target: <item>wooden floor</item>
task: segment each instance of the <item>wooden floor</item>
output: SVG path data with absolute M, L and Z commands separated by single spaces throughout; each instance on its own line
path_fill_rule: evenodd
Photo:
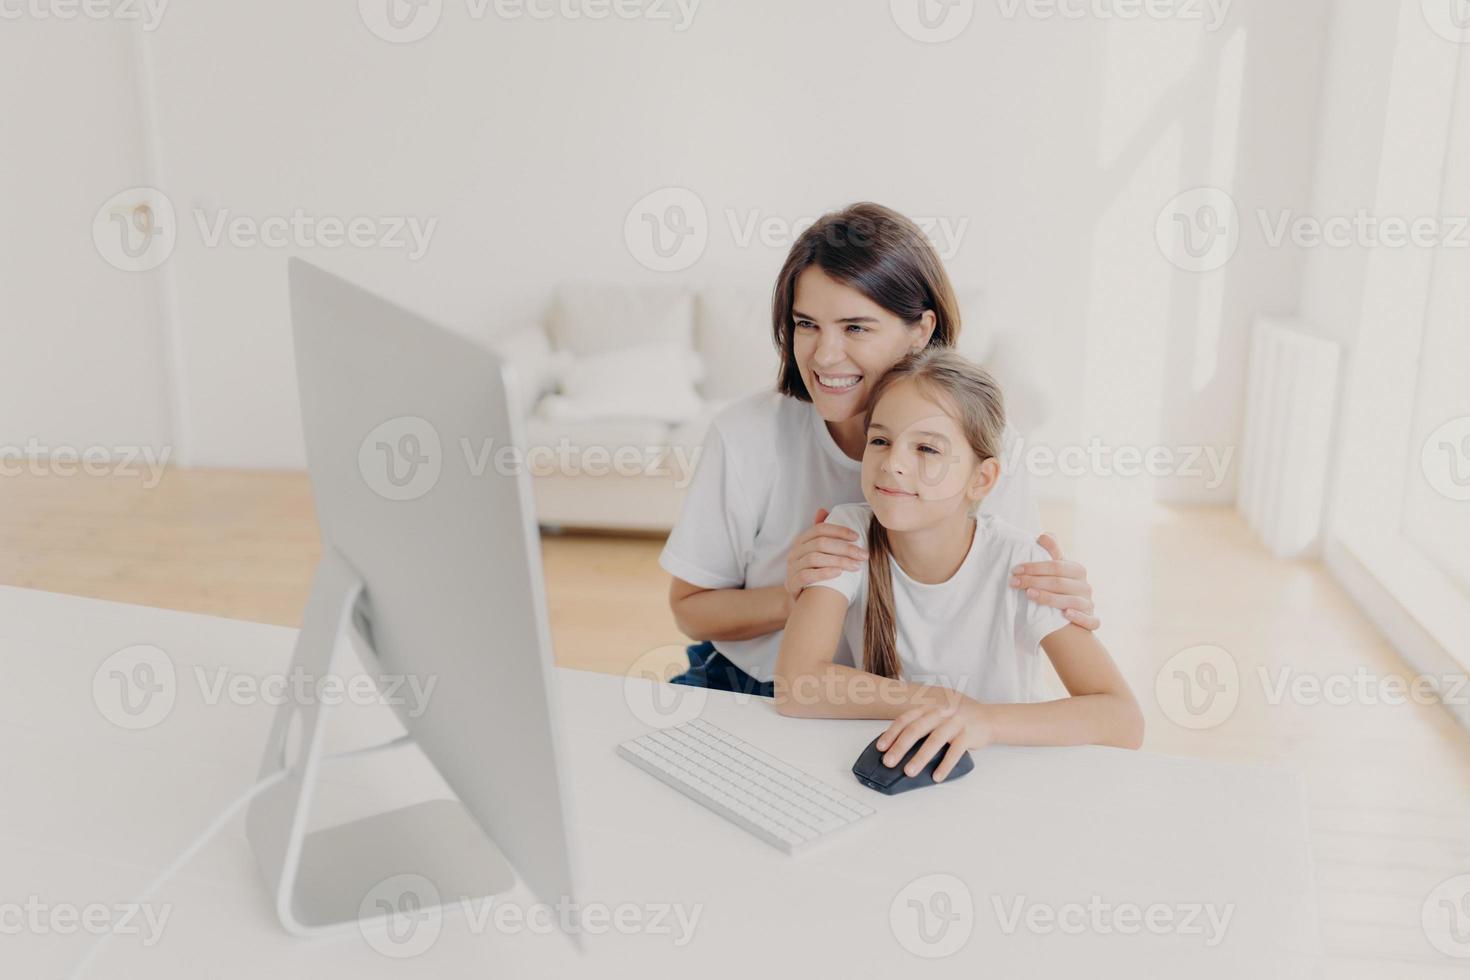
M 1467 977 L 1470 961 L 1449 959 L 1430 946 L 1419 923 L 1425 898 L 1437 882 L 1470 871 L 1470 736 L 1436 705 L 1268 703 L 1257 671 L 1408 677 L 1408 671 L 1318 563 L 1275 561 L 1261 549 L 1233 510 L 1161 508 L 1131 517 L 1052 507 L 1042 512 L 1069 552 L 1087 563 L 1096 586 L 1105 642 L 1127 674 L 1148 716 L 1147 750 L 1284 767 L 1299 772 L 1305 783 L 1317 876 L 1326 977 Z M 171 470 L 156 488 L 126 477 L 23 476 L 0 479 L 0 583 L 287 625 L 298 624 L 319 547 L 307 486 L 302 474 Z M 666 605 L 667 576 L 657 567 L 659 539 L 565 534 L 542 539 L 555 655 L 562 665 L 622 674 L 631 664 L 677 664 L 683 643 Z M 1171 722 L 1154 697 L 1155 675 L 1175 652 L 1201 644 L 1223 646 L 1240 665 L 1241 702 L 1227 721 L 1206 731 L 1187 730 Z

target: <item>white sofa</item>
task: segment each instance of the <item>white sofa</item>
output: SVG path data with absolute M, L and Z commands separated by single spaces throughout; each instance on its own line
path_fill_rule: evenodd
M 558 287 L 544 322 L 514 325 L 499 332 L 491 343 L 517 374 L 519 402 L 525 413 L 528 456 L 540 525 L 546 528 L 585 528 L 665 532 L 675 523 L 711 417 L 736 398 L 775 386 L 779 361 L 771 339 L 770 292 L 765 288 L 567 283 Z M 1035 391 L 1013 384 L 1028 373 L 1012 368 L 1021 345 L 1002 341 L 984 324 L 979 295 L 962 296 L 961 352 L 990 367 L 1005 386 L 1011 417 L 1024 432 L 1041 421 L 1042 403 Z

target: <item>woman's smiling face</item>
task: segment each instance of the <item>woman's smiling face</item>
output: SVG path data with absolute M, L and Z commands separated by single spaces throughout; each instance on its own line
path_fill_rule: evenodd
M 926 310 L 919 322 L 907 323 L 854 288 L 830 278 L 819 266 L 811 265 L 797 276 L 792 303 L 793 354 L 802 380 L 815 408 L 824 420 L 840 424 L 864 413 L 870 392 L 884 374 L 908 353 L 926 347 L 934 329 L 935 313 Z

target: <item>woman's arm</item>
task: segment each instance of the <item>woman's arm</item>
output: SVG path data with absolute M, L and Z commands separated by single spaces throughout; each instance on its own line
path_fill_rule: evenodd
M 785 625 L 790 605 L 789 595 L 784 587 L 704 589 L 674 576 L 671 583 L 669 601 L 678 629 L 693 640 L 738 640 L 755 638 L 781 630 Z
M 1049 634 L 1041 643 L 1071 697 L 1033 704 L 983 704 L 968 697 L 952 708 L 917 708 L 897 717 L 877 741 L 886 765 L 895 765 L 921 737 L 926 740 L 904 771 L 916 775 L 947 743 L 951 746 L 935 773 L 936 781 L 945 778 L 966 749 L 978 749 L 990 744 L 1030 745 L 1034 746 L 1098 744 L 1133 749 L 1140 748 L 1144 733 L 1144 720 L 1136 699 L 1105 649 L 1093 633 L 1073 624 Z
M 1055 537 L 1046 531 L 1036 541 L 1050 555 L 1051 561 L 1026 563 L 1015 567 L 1010 583 L 1012 588 L 1023 589 L 1028 597 L 1037 603 L 1060 609 L 1068 620 L 1089 631 L 1096 631 L 1100 626 L 1100 619 L 1096 616 L 1092 589 L 1085 567 L 1078 562 L 1066 560 Z
M 845 596 L 829 587 L 807 587 L 796 601 L 784 630 L 774 680 L 774 693 L 777 710 L 784 715 L 803 717 L 890 719 L 918 706 L 937 708 L 958 703 L 962 695 L 943 687 L 915 684 L 877 675 L 833 662 L 848 604 Z

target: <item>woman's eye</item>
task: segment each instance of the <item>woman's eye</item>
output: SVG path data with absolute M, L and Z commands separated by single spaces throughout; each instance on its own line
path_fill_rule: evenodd
M 801 329 L 811 327 L 815 325 L 810 321 L 806 321 L 797 321 L 795 325 L 797 329 Z
M 865 332 L 866 328 L 860 325 L 856 324 L 851 324 L 847 326 L 850 331 L 859 332 Z
M 920 445 L 918 448 L 920 452 L 924 452 L 928 453 L 937 454 L 938 450 L 933 447 L 926 445 Z
M 874 437 L 868 441 L 868 445 L 880 445 L 885 444 L 885 440 L 881 437 Z

